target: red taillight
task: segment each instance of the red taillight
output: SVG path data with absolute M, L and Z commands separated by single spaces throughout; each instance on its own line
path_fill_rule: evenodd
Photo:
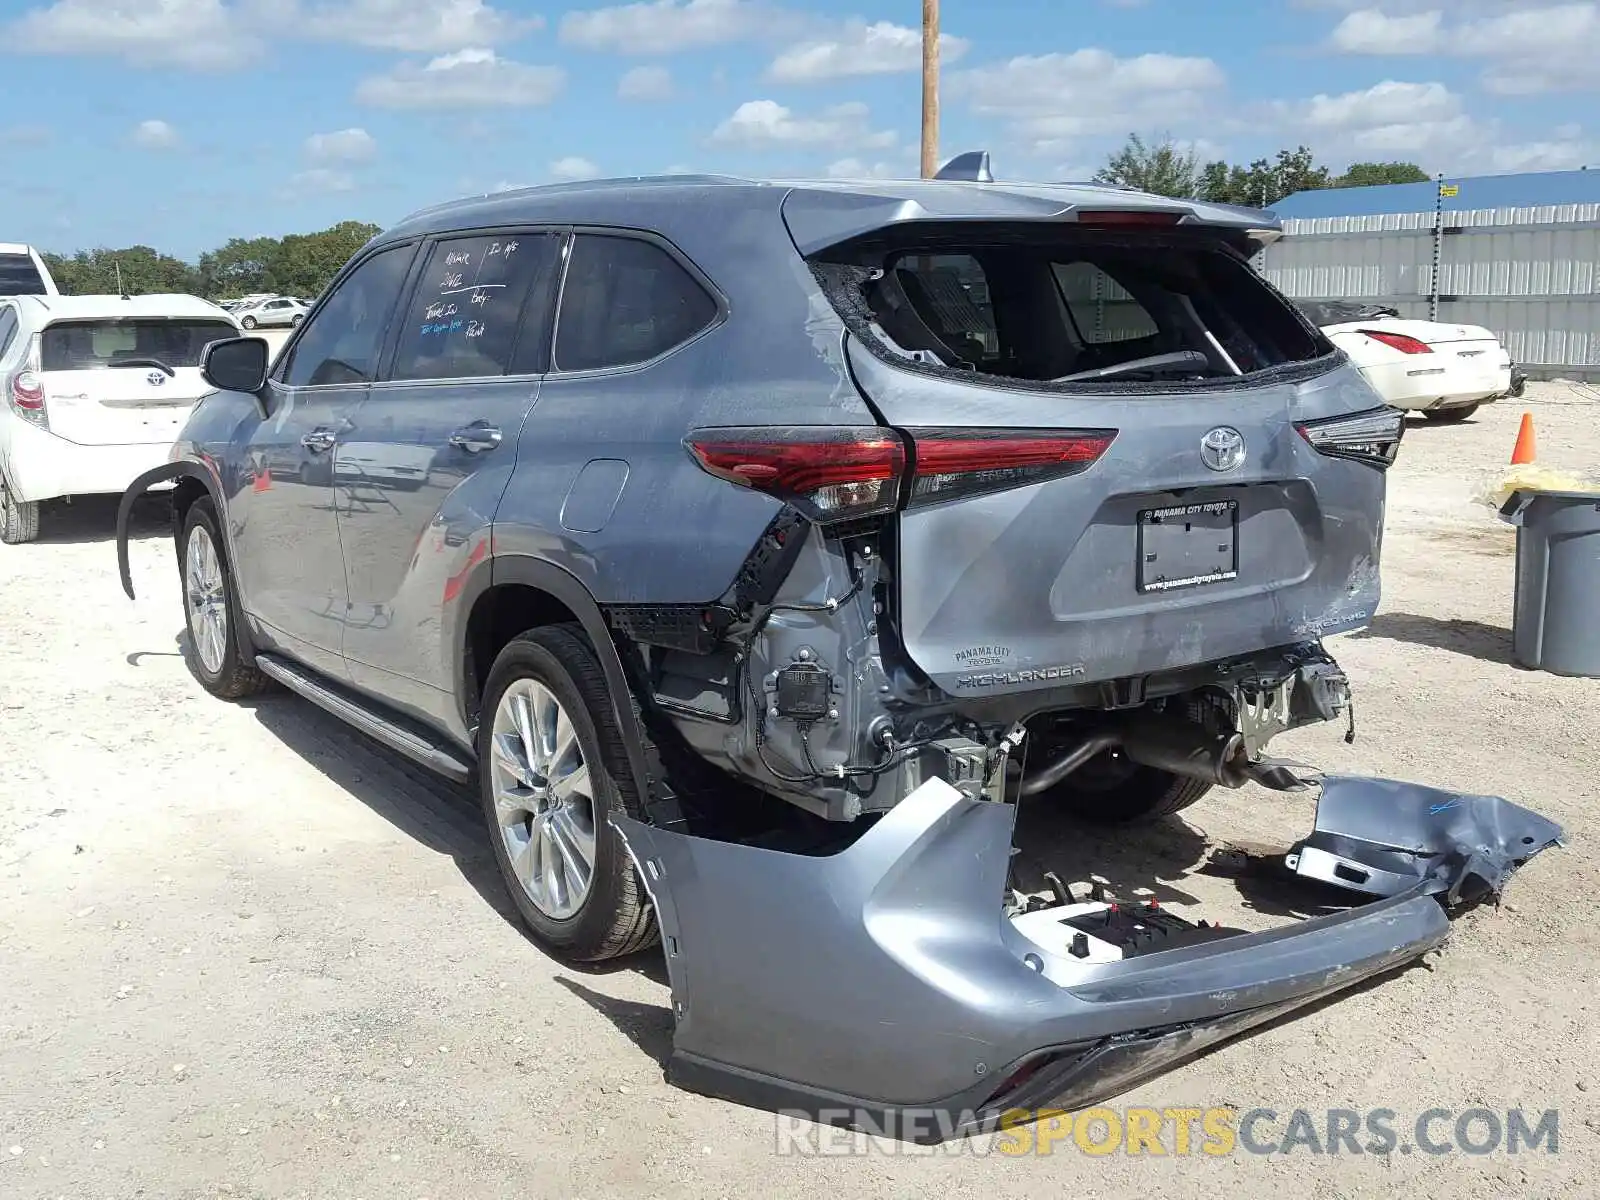
M 907 431 L 913 440 L 914 465 L 910 504 L 927 503 L 982 492 L 1002 490 L 1085 471 L 1104 454 L 1116 437 L 1115 430 L 988 430 L 916 428 Z
M 695 431 L 685 443 L 703 469 L 716 477 L 772 495 L 792 504 L 812 520 L 827 522 L 871 516 L 895 510 L 906 459 L 904 444 L 896 433 L 882 428 L 765 427 L 757 428 L 720 428 Z
M 1425 354 L 1434 352 L 1429 345 L 1413 337 L 1401 333 L 1361 328 L 1360 333 L 1405 354 Z
M 1180 212 L 1131 210 L 1080 210 L 1077 215 L 1077 223 L 1081 225 L 1110 226 L 1176 226 L 1185 214 Z
M 37 412 L 44 407 L 44 391 L 42 381 L 32 370 L 22 370 L 13 377 L 11 385 L 11 397 L 13 405 L 19 410 Z

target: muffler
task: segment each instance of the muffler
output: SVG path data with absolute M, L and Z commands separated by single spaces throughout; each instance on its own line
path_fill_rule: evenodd
M 1132 763 L 1230 788 L 1240 788 L 1252 778 L 1243 734 L 1235 731 L 1214 732 L 1192 721 L 1143 715 L 1097 731 L 1038 770 L 1025 776 L 1019 788 L 1024 795 L 1034 795 L 1049 789 L 1107 750 L 1119 749 Z

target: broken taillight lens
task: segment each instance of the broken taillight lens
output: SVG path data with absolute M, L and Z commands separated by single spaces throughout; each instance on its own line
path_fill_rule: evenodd
M 826 523 L 882 514 L 895 510 L 906 465 L 905 445 L 894 431 L 882 428 L 780 427 L 705 428 L 690 435 L 685 444 L 702 468 L 714 476 L 785 500 L 812 520 Z
M 909 504 L 916 505 L 1021 486 L 1085 471 L 1103 455 L 1117 436 L 1115 430 L 987 430 L 915 428 L 905 431 L 912 440 L 913 466 Z
M 1360 329 L 1360 333 L 1405 354 L 1430 354 L 1434 351 L 1429 345 L 1416 338 L 1395 332 L 1367 329 Z
M 1384 468 L 1394 463 L 1404 432 L 1404 413 L 1400 410 L 1386 407 L 1346 416 L 1297 423 L 1295 428 L 1310 445 L 1322 454 L 1359 461 Z

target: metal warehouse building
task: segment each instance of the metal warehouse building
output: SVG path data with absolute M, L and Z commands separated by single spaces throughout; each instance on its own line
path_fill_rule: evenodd
M 1492 329 L 1531 376 L 1600 379 L 1600 169 L 1445 179 L 1439 182 L 1300 192 L 1273 207 L 1286 235 L 1256 258 L 1257 269 L 1285 294 L 1296 299 L 1358 299 L 1388 304 L 1405 316 L 1482 325 Z

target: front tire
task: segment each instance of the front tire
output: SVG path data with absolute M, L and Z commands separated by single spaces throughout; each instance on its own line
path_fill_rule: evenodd
M 246 330 L 255 330 L 258 324 L 257 319 L 253 316 L 248 315 L 242 318 L 241 323 L 242 327 Z
M 1464 421 L 1473 415 L 1481 405 L 1473 404 L 1454 408 L 1434 410 L 1425 410 L 1422 415 L 1426 420 L 1436 423 L 1458 423 Z
M 5 480 L 0 477 L 0 543 L 11 545 L 24 544 L 35 540 L 39 532 L 39 502 L 28 502 L 17 500 L 10 490 Z
M 185 658 L 192 674 L 211 695 L 231 701 L 268 690 L 269 679 L 241 655 L 235 634 L 241 612 L 213 504 L 208 498 L 195 501 L 186 514 L 180 540 L 180 566 L 187 631 Z
M 643 950 L 658 939 L 655 915 L 621 837 L 609 823 L 609 814 L 640 812 L 622 732 L 600 662 L 588 642 L 570 626 L 536 628 L 511 641 L 494 660 L 483 698 L 478 736 L 480 792 L 498 866 L 519 913 L 539 943 L 573 961 L 600 961 Z

